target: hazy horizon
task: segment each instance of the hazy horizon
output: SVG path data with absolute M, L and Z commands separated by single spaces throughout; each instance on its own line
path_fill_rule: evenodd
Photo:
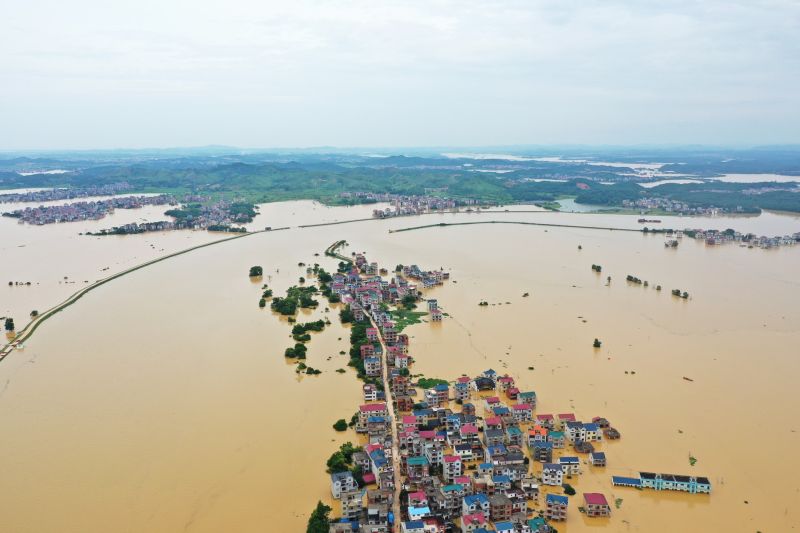
M 8 149 L 0 146 L 0 156 L 38 156 L 116 154 L 147 154 L 172 153 L 190 156 L 215 155 L 257 154 L 261 153 L 321 155 L 330 154 L 369 156 L 405 156 L 410 157 L 426 155 L 442 157 L 460 155 L 528 155 L 532 156 L 562 154 L 566 156 L 585 153 L 634 156 L 640 153 L 653 154 L 660 152 L 689 154 L 699 151 L 737 152 L 744 151 L 787 151 L 800 153 L 800 144 L 676 144 L 663 143 L 659 144 L 543 144 L 489 145 L 369 146 L 243 146 L 212 144 L 205 145 L 128 147 L 122 146 L 102 148 L 30 148 Z
M 582 2 L 505 0 L 501 1 L 368 2 L 364 1 L 224 2 L 217 0 L 163 3 L 147 0 L 123 7 L 93 0 L 64 3 L 38 0 L 6 7 L 0 27 L 2 83 L 0 87 L 0 151 L 29 151 L 190 149 L 218 145 L 245 150 L 410 149 L 513 147 L 669 147 L 684 146 L 744 147 L 800 144 L 800 38 L 800 3 L 787 0 L 685 2 L 681 0 L 637 2 L 619 0 Z

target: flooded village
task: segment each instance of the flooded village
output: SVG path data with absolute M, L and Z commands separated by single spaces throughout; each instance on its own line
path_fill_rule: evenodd
M 344 492 L 352 492 L 350 514 L 364 527 L 370 507 L 391 514 L 395 530 L 427 522 L 463 527 L 464 496 L 484 494 L 490 504 L 488 520 L 475 517 L 469 527 L 496 530 L 490 508 L 495 491 L 517 502 L 518 491 L 538 486 L 539 499 L 527 498 L 528 521 L 512 511 L 513 527 L 545 524 L 560 531 L 615 530 L 711 530 L 717 524 L 753 531 L 783 531 L 797 519 L 790 505 L 795 485 L 792 477 L 754 479 L 746 473 L 768 467 L 770 457 L 749 454 L 746 440 L 737 437 L 724 413 L 745 379 L 754 401 L 741 405 L 741 416 L 765 419 L 764 431 L 779 453 L 792 458 L 794 432 L 760 397 L 791 403 L 795 366 L 790 352 L 799 322 L 787 272 L 797 263 L 796 247 L 780 247 L 766 253 L 744 253 L 736 246 L 705 246 L 686 237 L 677 254 L 664 249 L 659 235 L 528 226 L 475 225 L 388 234 L 408 222 L 391 218 L 355 224 L 266 232 L 180 256 L 104 286 L 55 317 L 0 366 L 0 383 L 8 383 L 0 407 L 8 431 L 0 452 L 16 459 L 0 483 L 0 492 L 13 508 L 6 516 L 11 529 L 31 523 L 40 530 L 108 531 L 123 518 L 134 530 L 171 531 L 182 528 L 199 507 L 192 529 L 258 531 L 267 523 L 282 531 L 303 531 L 317 501 L 329 506 L 336 523 L 348 515 L 333 493 L 325 461 L 342 446 L 353 461 L 338 473 Z M 10 279 L 31 279 L 32 287 L 3 287 L 20 328 L 31 309 L 45 310 L 59 300 L 62 274 L 81 281 L 126 256 L 130 264 L 213 237 L 206 232 L 157 232 L 139 237 L 86 239 L 76 232 L 96 231 L 97 221 L 32 227 L 4 219 Z M 295 373 L 299 362 L 282 356 L 291 327 L 253 304 L 261 285 L 243 281 L 242 267 L 262 263 L 277 296 L 308 273 L 297 265 L 342 237 L 367 252 L 357 279 L 370 280 L 361 297 L 347 287 L 352 266 L 336 273 L 338 258 L 318 258 L 354 300 L 385 300 L 399 339 L 408 338 L 407 354 L 393 350 L 395 367 L 369 319 L 343 325 L 323 308 L 297 311 L 298 322 L 332 319 L 322 332 L 312 332 L 306 362 L 322 374 Z M 397 474 L 399 496 L 383 502 L 369 453 L 381 464 L 381 453 L 371 448 L 392 425 L 363 417 L 367 432 L 357 432 L 361 405 L 396 406 L 391 387 L 383 386 L 383 370 L 402 376 L 408 364 L 410 411 L 395 409 L 398 455 L 383 441 L 384 456 Z M 250 228 L 369 218 L 373 206 L 323 207 L 307 201 L 262 205 Z M 462 477 L 469 477 L 459 509 L 446 517 L 438 506 L 437 485 L 454 485 L 428 460 L 429 481 L 407 481 L 429 441 L 441 443 L 442 456 L 461 456 Z M 696 220 L 692 227 L 737 227 L 742 233 L 784 234 L 797 226 L 793 218 L 764 215 L 754 218 Z M 479 466 L 499 459 L 500 431 L 511 461 L 519 442 L 530 480 L 490 489 L 495 472 Z M 570 224 L 638 226 L 630 216 L 520 213 L 515 219 L 548 222 L 554 215 Z M 483 458 L 472 460 L 454 432 L 448 441 L 447 415 L 463 416 L 476 427 Z M 353 346 L 347 334 L 362 327 L 377 358 L 364 365 L 365 380 L 347 368 Z M 42 248 L 32 233 L 81 253 L 64 255 L 66 264 L 21 261 Z M 622 281 L 628 273 L 693 292 L 691 302 Z M 578 423 L 599 425 L 601 440 L 584 441 L 577 449 L 566 437 L 570 413 Z M 412 311 L 398 317 L 401 277 L 423 294 Z M 53 460 L 42 462 L 43 433 L 56 434 L 63 445 L 48 451 Z M 533 403 L 533 422 L 513 422 L 514 405 Z M 56 506 L 46 516 L 38 512 L 41 490 L 52 495 Z M 297 456 L 298 437 L 283 438 L 282 428 L 289 428 L 305 442 L 301 461 L 285 460 Z M 475 390 L 489 369 L 495 369 L 495 389 Z M 474 213 L 431 215 L 453 222 L 474 219 Z M 48 415 L 59 404 L 69 428 Z M 712 495 L 688 492 L 704 485 L 703 475 L 711 483 Z M 330 427 L 338 418 L 354 424 L 341 433 Z M 421 517 L 418 502 L 423 491 L 431 515 Z M 167 498 L 173 503 L 155 516 L 148 512 Z M 101 443 L 111 454 L 101 456 L 86 441 Z M 509 377 L 518 391 L 516 401 L 504 389 Z M 85 482 L 86 491 L 66 491 L 64 486 Z M 553 518 L 559 510 L 566 520 L 547 519 L 548 496 Z M 603 263 L 602 276 L 589 270 L 588 264 Z M 754 270 L 763 281 L 757 285 L 746 283 Z M 498 408 L 501 425 L 486 427 Z M 466 381 L 470 400 L 455 401 L 465 388 Z M 410 313 L 426 313 L 410 326 Z M 212 300 L 214 312 L 199 312 Z M 114 213 L 115 224 L 129 212 Z M 87 389 L 86 376 L 98 385 Z M 598 336 L 603 348 L 591 347 Z
M 426 272 L 415 265 L 397 267 L 391 280 L 383 280 L 377 263 L 368 261 L 363 254 L 353 254 L 353 260 L 335 252 L 346 244 L 340 240 L 325 253 L 343 260 L 330 286 L 347 308 L 343 312 L 355 325 L 366 324 L 365 339 L 352 347 L 362 359 L 354 365 L 362 369 L 364 402 L 353 417 L 354 430 L 360 435 L 364 446 L 347 448 L 348 462 L 329 463 L 331 496 L 340 503 L 329 529 L 330 533 L 441 533 L 450 532 L 549 533 L 566 520 L 570 504 L 590 518 L 607 519 L 622 502 L 593 491 L 577 493 L 582 476 L 606 476 L 607 460 L 602 443 L 621 439 L 621 434 L 604 416 L 591 416 L 584 422 L 571 412 L 553 414 L 537 412 L 537 392 L 518 388 L 513 377 L 488 369 L 476 376 L 462 375 L 454 379 L 422 378 L 415 381 L 413 349 L 408 335 L 395 325 L 390 307 L 421 300 L 432 324 L 442 321 L 443 313 L 437 300 L 421 290 L 440 286 L 450 275 L 440 270 Z M 612 476 L 613 486 L 678 491 L 702 495 L 711 493 L 711 483 L 705 476 L 640 473 L 636 477 Z
M 173 206 L 177 205 L 177 201 L 172 195 L 154 195 L 150 196 L 122 196 L 104 200 L 83 201 L 62 205 L 41 205 L 37 207 L 29 207 L 8 212 L 3 212 L 3 216 L 15 218 L 21 223 L 39 225 L 103 219 L 116 209 L 138 209 L 146 205 L 155 206 L 168 205 Z

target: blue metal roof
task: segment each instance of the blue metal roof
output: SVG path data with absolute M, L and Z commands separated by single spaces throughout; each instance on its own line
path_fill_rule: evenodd
M 612 476 L 612 482 L 614 485 L 640 487 L 641 485 L 641 479 L 637 478 L 628 477 L 620 476 Z
M 560 504 L 568 505 L 568 499 L 566 496 L 551 494 L 547 494 L 546 501 Z

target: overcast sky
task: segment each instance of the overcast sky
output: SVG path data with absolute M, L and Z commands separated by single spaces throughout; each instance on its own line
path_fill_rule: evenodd
M 800 3 L 796 0 L 551 0 L 360 1 L 114 0 L 0 0 L 0 149 L 57 148 L 165 147 L 223 144 L 245 147 L 487 145 L 580 143 L 599 144 L 682 143 L 751 144 L 800 142 Z

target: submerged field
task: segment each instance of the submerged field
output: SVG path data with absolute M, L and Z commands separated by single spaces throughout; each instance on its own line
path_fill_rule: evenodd
M 0 364 L 0 416 L 4 429 L 0 445 L 0 491 L 5 527 L 14 531 L 301 531 L 315 501 L 330 497 L 324 462 L 342 441 L 355 440 L 353 432 L 337 433 L 330 427 L 338 418 L 348 419 L 360 402 L 360 383 L 347 367 L 348 331 L 335 320 L 336 308 L 300 312 L 302 322 L 331 316 L 332 325 L 312 335 L 306 363 L 324 372 L 318 376 L 299 376 L 282 355 L 292 341 L 287 323 L 257 305 L 261 284 L 246 277 L 250 266 L 263 265 L 265 281 L 279 294 L 304 274 L 303 262 L 335 270 L 335 260 L 321 256 L 326 247 L 340 238 L 391 270 L 397 263 L 449 269 L 452 282 L 430 291 L 448 315 L 440 325 L 407 314 L 416 372 L 445 380 L 491 368 L 513 375 L 521 388 L 538 392 L 540 413 L 573 411 L 582 419 L 604 415 L 623 433 L 621 441 L 602 444 L 610 462 L 606 472 L 570 481 L 579 492 L 598 490 L 623 501 L 606 527 L 610 531 L 787 531 L 799 526 L 796 475 L 774 475 L 776 457 L 786 464 L 785 473 L 800 472 L 797 428 L 792 426 L 800 337 L 800 247 L 750 251 L 733 246 L 711 248 L 686 238 L 677 250 L 665 250 L 660 237 L 635 233 L 509 225 L 470 225 L 391 233 L 387 230 L 442 221 L 476 220 L 477 214 L 377 221 L 265 233 L 192 252 L 115 280 L 48 321 L 27 344 Z M 138 262 L 179 242 L 194 243 L 206 233 L 182 233 L 82 240 L 62 232 L 66 228 L 30 228 L 1 224 L 12 277 L 19 277 L 31 257 L 41 258 L 30 274 L 41 282 L 33 300 L 18 291 L 4 298 L 3 307 L 19 310 L 56 303 L 67 290 L 57 283 L 62 268 L 79 280 L 104 267 Z M 710 498 L 610 488 L 610 477 L 641 470 L 709 476 L 715 488 Z M 307 202 L 271 204 L 253 224 L 284 226 L 364 217 L 365 208 L 326 208 Z M 771 234 L 797 230 L 797 218 L 766 214 L 762 217 L 674 221 L 672 227 L 729 227 Z M 495 214 L 517 220 L 639 227 L 632 216 L 552 213 Z M 559 532 L 595 529 L 572 502 L 568 523 Z M 650 281 L 649 288 L 624 281 L 628 274 Z M 689 301 L 672 297 L 673 287 L 690 292 Z M 47 262 L 44 251 L 61 239 Z M 599 351 L 591 347 L 594 337 L 604 342 Z M 591 271 L 591 264 L 602 264 L 602 275 Z

